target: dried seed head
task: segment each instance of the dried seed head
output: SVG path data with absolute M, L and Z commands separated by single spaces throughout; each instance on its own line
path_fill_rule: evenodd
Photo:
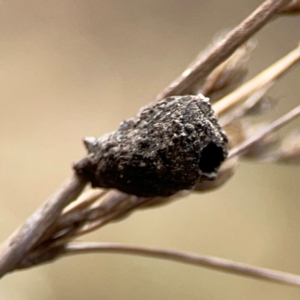
M 248 62 L 256 45 L 256 40 L 250 39 L 244 44 L 237 48 L 235 52 L 226 60 L 211 72 L 206 78 L 200 89 L 201 93 L 209 97 L 212 103 L 219 99 L 228 94 L 232 91 L 243 82 L 248 72 Z M 227 32 L 223 32 L 214 42 L 214 44 L 220 43 L 224 37 Z
M 296 130 L 292 132 L 284 139 L 280 148 L 272 153 L 270 153 L 268 158 L 273 161 L 275 161 L 281 163 L 289 164 L 294 165 L 299 165 L 300 161 L 300 130 Z
M 248 147 L 245 151 L 243 155 L 244 158 L 251 159 L 259 159 L 264 158 L 265 154 L 273 150 L 279 144 L 280 140 L 279 134 L 276 132 L 270 132 L 262 139 L 254 143 Z M 246 131 L 246 139 L 250 138 L 258 132 L 262 131 L 266 130 L 264 129 L 269 125 L 266 123 L 259 123 L 251 126 L 249 125 Z
M 255 116 L 265 114 L 270 111 L 277 105 L 279 101 L 278 102 L 279 99 L 274 98 L 270 96 L 265 95 L 258 100 L 254 105 L 245 112 L 245 116 Z
M 156 196 L 168 196 L 185 189 L 191 189 L 198 180 L 205 179 L 212 180 L 216 178 L 216 173 L 218 168 L 227 156 L 227 138 L 220 126 L 207 98 L 201 95 L 194 96 L 189 95 L 185 96 L 175 96 L 163 99 L 156 103 L 143 108 L 137 116 L 121 123 L 117 131 L 113 132 L 98 139 L 94 138 L 86 138 L 85 143 L 89 152 L 89 156 L 75 165 L 75 170 L 90 180 L 94 187 L 115 188 L 127 193 L 145 197 Z
M 244 123 L 239 120 L 236 120 L 224 126 L 223 127 L 226 132 L 229 141 L 228 145 L 228 148 L 231 149 L 237 145 L 241 144 L 245 139 L 246 137 L 246 132 L 245 134 L 246 129 L 245 128 Z

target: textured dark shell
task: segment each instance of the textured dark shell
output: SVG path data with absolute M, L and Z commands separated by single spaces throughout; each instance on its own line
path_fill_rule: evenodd
M 168 196 L 185 189 L 190 189 L 200 180 L 212 180 L 216 178 L 218 168 L 227 156 L 227 137 L 220 126 L 207 98 L 201 95 L 186 95 L 169 97 L 142 109 L 138 115 L 121 123 L 118 130 L 100 138 L 85 138 L 85 144 L 90 154 L 74 166 L 75 170 L 89 180 L 94 187 L 114 188 L 129 194 L 146 197 L 155 196 Z

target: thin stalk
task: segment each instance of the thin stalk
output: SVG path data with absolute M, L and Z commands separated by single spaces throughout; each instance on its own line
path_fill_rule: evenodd
M 194 266 L 203 267 L 216 270 L 243 276 L 279 283 L 300 286 L 300 276 L 288 273 L 273 270 L 265 268 L 257 267 L 242 263 L 216 257 L 196 254 L 164 249 L 128 245 L 113 243 L 83 243 L 81 244 L 71 244 L 67 245 L 63 254 L 64 255 L 84 254 L 91 253 L 114 253 L 145 256 L 153 258 L 157 258 L 165 260 L 169 260 L 181 263 L 189 264 Z

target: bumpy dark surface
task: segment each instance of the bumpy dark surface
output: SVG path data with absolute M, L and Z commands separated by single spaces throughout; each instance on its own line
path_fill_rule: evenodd
M 142 109 L 138 115 L 121 123 L 118 130 L 98 139 L 92 138 L 86 138 L 85 143 L 89 153 L 88 157 L 82 160 L 74 166 L 76 171 L 87 178 L 95 187 L 115 188 L 127 193 L 145 197 L 152 196 L 167 196 L 184 189 L 191 189 L 198 180 L 208 179 L 213 180 L 216 176 L 217 169 L 227 156 L 227 137 L 219 125 L 208 100 L 201 95 L 193 96 L 188 95 L 169 97 Z

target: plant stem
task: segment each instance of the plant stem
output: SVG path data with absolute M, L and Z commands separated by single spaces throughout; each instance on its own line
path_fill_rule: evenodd
M 248 139 L 240 145 L 237 146 L 231 150 L 228 156 L 228 160 L 229 159 L 235 156 L 241 155 L 245 151 L 252 145 L 257 142 L 261 140 L 270 133 L 280 129 L 281 128 L 296 118 L 300 116 L 300 105 L 295 108 L 283 116 L 272 123 L 263 130 L 257 133 L 257 134 L 252 137 Z
M 275 15 L 286 5 L 291 1 L 289 0 L 267 0 L 262 4 L 256 10 L 225 36 L 224 39 L 212 47 L 208 54 L 199 58 L 194 64 L 189 67 L 163 91 L 156 97 L 156 101 L 174 95 L 180 95 L 185 94 L 187 88 L 193 86 L 194 83 L 203 81 L 208 75 L 212 71 L 221 63 L 227 59 L 234 51 L 258 31 Z
M 300 43 L 296 48 L 269 67 L 234 91 L 221 99 L 213 105 L 214 110 L 217 115 L 221 115 L 229 109 L 257 91 L 267 84 L 273 81 L 284 74 L 286 72 L 297 63 L 300 61 Z
M 182 252 L 178 251 L 155 248 L 128 245 L 113 243 L 83 243 L 81 244 L 71 244 L 66 246 L 65 251 L 63 255 L 85 254 L 90 253 L 115 253 L 137 255 L 174 261 L 193 265 L 239 275 L 285 284 L 300 286 L 300 276 L 264 268 L 256 267 L 242 263 L 236 262 L 229 260 L 215 257 Z
M 24 258 L 26 254 L 35 244 L 46 231 L 57 219 L 64 207 L 78 197 L 86 185 L 86 181 L 74 173 L 72 177 L 65 182 L 60 189 L 47 200 L 31 217 L 11 235 L 1 247 L 0 252 L 0 278 L 8 272 L 12 271 L 19 262 Z

